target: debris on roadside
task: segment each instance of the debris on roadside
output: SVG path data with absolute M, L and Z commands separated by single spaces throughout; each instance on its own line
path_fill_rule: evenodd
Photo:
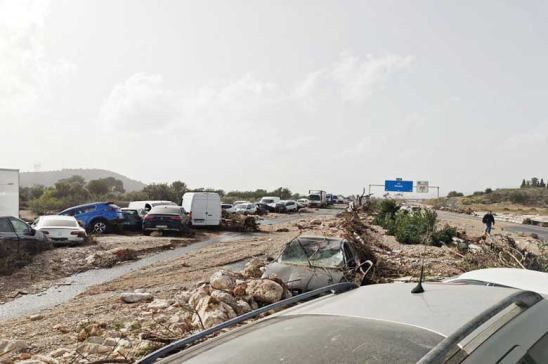
M 255 232 L 259 231 L 259 224 L 258 217 L 251 215 L 246 215 L 238 213 L 228 213 L 224 212 L 223 215 L 220 226 L 222 230 L 242 232 Z

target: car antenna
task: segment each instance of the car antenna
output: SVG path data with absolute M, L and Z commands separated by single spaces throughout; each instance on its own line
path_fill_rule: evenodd
M 421 268 L 419 280 L 417 284 L 411 291 L 412 294 L 423 293 L 424 291 L 422 284 L 424 277 L 424 254 L 426 250 L 426 244 L 424 244 L 424 248 L 422 253 L 421 256 Z M 431 233 L 427 231 L 426 237 L 430 238 Z
M 423 293 L 424 291 L 424 289 L 422 285 L 424 269 L 424 257 L 422 260 L 421 266 L 421 270 L 418 284 L 414 287 L 411 291 L 412 294 Z

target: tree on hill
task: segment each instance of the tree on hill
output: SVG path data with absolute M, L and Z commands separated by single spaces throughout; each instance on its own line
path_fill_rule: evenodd
M 523 179 L 521 184 L 520 187 L 521 188 L 525 188 L 527 186 L 526 181 L 527 180 Z
M 450 191 L 447 196 L 448 197 L 460 197 L 464 196 L 464 194 L 460 192 L 454 191 Z
M 539 185 L 539 181 L 537 177 L 533 177 L 532 179 L 531 177 L 531 187 L 538 187 Z
M 546 187 L 546 185 L 542 177 L 539 184 L 539 187 L 544 188 Z
M 88 182 L 86 186 L 87 190 L 92 194 L 96 196 L 102 196 L 106 194 L 111 191 L 109 184 L 103 179 L 96 179 L 98 180 L 93 180 Z

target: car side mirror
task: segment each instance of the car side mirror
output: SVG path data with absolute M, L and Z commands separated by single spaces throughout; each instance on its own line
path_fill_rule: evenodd
M 27 232 L 24 234 L 30 236 L 35 236 L 36 232 L 37 231 L 33 228 L 31 227 L 30 226 L 28 231 L 27 229 Z

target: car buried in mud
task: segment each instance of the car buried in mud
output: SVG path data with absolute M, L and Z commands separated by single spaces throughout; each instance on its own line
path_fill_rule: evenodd
M 348 241 L 344 239 L 331 237 L 299 236 L 288 242 L 279 257 L 266 267 L 263 278 L 275 276 L 283 281 L 291 291 L 300 293 L 323 287 L 334 283 L 355 281 L 357 277 L 361 281 L 373 263 L 367 260 L 361 263 L 357 254 Z

